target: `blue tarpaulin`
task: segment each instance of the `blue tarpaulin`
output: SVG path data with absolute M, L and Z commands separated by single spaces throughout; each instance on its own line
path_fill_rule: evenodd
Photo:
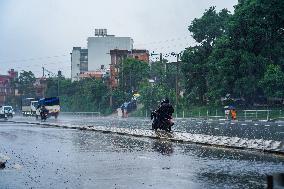
M 43 106 L 41 105 L 48 106 L 58 105 L 60 104 L 59 99 L 58 97 L 52 97 L 50 98 L 43 98 L 38 101 L 39 106 Z

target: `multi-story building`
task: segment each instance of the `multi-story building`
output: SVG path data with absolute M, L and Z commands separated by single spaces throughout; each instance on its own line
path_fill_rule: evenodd
M 113 88 L 118 86 L 119 80 L 118 76 L 120 69 L 119 71 L 119 67 L 123 61 L 124 60 L 129 56 L 130 52 L 131 51 L 125 50 L 113 49 L 115 50 L 110 50 L 111 63 L 110 64 L 110 86 Z
M 126 50 L 130 51 L 129 50 L 133 49 L 133 39 L 129 37 L 117 37 L 113 35 L 107 35 L 103 36 L 90 37 L 87 39 L 88 43 L 88 70 L 91 71 L 99 69 L 103 64 L 105 67 L 109 65 L 111 61 L 111 58 L 109 54 L 111 50 L 115 49 Z
M 80 47 L 73 47 L 73 49 L 71 55 L 71 77 L 72 81 L 77 81 L 81 78 L 79 78 L 80 74 L 84 73 L 84 72 L 88 71 L 88 49 L 83 49 Z
M 8 96 L 14 96 L 15 94 L 15 87 L 12 82 L 14 79 L 18 77 L 18 72 L 14 71 L 14 69 L 12 69 L 8 71 L 8 75 L 0 75 L 0 105 L 4 105 Z
M 131 50 L 131 54 L 130 56 L 135 59 L 137 59 L 141 61 L 143 61 L 149 63 L 149 51 L 144 49 L 133 49 Z
M 81 74 L 79 76 L 80 79 L 89 78 L 93 78 L 106 81 L 107 80 L 109 79 L 109 70 L 107 69 L 102 69 L 100 70 L 92 71 L 88 71 Z
M 72 81 L 80 80 L 80 75 L 84 75 L 84 72 L 92 72 L 100 70 L 101 68 L 109 65 L 111 61 L 110 50 L 117 49 L 130 51 L 133 47 L 133 39 L 130 37 L 117 37 L 113 35 L 107 35 L 106 29 L 96 29 L 95 37 L 89 37 L 87 40 L 87 44 L 88 48 L 84 49 L 80 47 L 73 47 L 71 55 L 71 77 Z
M 87 77 L 91 77 L 100 78 L 106 75 L 109 77 L 111 86 L 115 88 L 118 84 L 118 77 L 119 69 L 118 65 L 126 58 L 129 57 L 143 61 L 149 63 L 149 51 L 142 49 L 133 49 L 133 39 L 130 37 L 117 37 L 113 35 L 107 35 L 106 29 L 95 29 L 95 37 L 89 37 L 87 40 L 87 49 L 83 49 L 80 47 L 74 47 L 71 56 L 71 75 L 72 81 L 76 81 Z M 102 70 L 106 70 L 107 66 L 109 66 L 109 74 L 104 74 Z
M 110 66 L 110 84 L 112 88 L 118 87 L 119 81 L 118 75 L 120 71 L 119 68 L 119 67 L 123 62 L 126 58 L 133 58 L 144 62 L 149 63 L 149 54 L 148 50 L 142 49 L 133 49 L 129 51 L 127 50 L 113 49 L 115 50 L 110 50 L 111 63 Z

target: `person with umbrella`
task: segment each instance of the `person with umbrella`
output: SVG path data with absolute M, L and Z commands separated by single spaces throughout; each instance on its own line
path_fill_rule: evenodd
M 229 106 L 230 111 L 232 120 L 236 120 L 237 115 L 236 110 L 237 109 L 233 106 Z

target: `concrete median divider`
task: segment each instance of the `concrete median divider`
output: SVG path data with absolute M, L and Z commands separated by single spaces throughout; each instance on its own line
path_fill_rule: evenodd
M 177 132 L 169 133 L 162 131 L 157 131 L 142 129 L 137 129 L 113 127 L 97 126 L 92 125 L 82 126 L 75 126 L 71 124 L 64 124 L 41 122 L 17 121 L 10 120 L 6 122 L 8 122 L 34 125 L 55 127 L 59 128 L 70 129 L 75 129 L 79 130 L 92 131 L 104 133 L 111 133 L 120 135 L 124 135 L 136 137 L 144 137 L 154 139 L 161 139 L 168 140 L 173 142 L 196 143 L 196 144 L 212 146 L 226 148 L 250 150 L 256 150 L 258 151 L 284 155 L 284 142 L 282 141 L 267 140 L 261 139 L 253 139 L 234 137 L 223 136 L 219 136 L 200 134 L 195 134 L 183 132 Z

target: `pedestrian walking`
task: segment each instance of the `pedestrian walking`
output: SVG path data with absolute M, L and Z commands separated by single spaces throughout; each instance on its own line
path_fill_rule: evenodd
M 122 104 L 121 109 L 122 114 L 122 118 L 126 117 L 125 116 L 125 108 L 124 104 Z

